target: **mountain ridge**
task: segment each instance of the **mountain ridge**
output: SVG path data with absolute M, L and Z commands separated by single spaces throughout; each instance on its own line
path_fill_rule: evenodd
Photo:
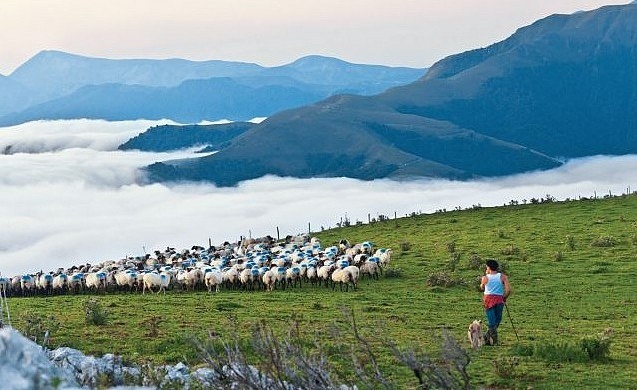
M 150 181 L 203 180 L 229 186 L 265 174 L 302 177 L 330 177 L 345 176 L 369 180 L 377 178 L 407 176 L 460 179 L 496 176 L 558 167 L 565 159 L 588 155 L 637 153 L 637 120 L 633 114 L 637 109 L 637 5 L 605 7 L 572 15 L 552 15 L 519 29 L 510 37 L 487 47 L 453 55 L 439 61 L 430 68 L 425 76 L 410 84 L 393 88 L 371 97 L 345 95 L 332 97 L 309 106 L 276 114 L 244 134 L 214 155 L 197 159 L 153 164 L 146 169 Z M 247 167 L 261 165 L 259 172 Z M 286 161 L 289 168 L 283 169 L 280 161 Z
M 425 74 L 425 69 L 357 64 L 322 56 L 308 56 L 278 67 L 265 67 L 255 64 L 217 60 L 195 61 L 180 59 L 155 60 L 151 59 L 113 59 L 89 57 L 57 51 L 42 51 L 27 61 L 8 76 L 4 76 L 1 80 L 10 80 L 16 86 L 20 85 L 25 93 L 16 96 L 14 90 L 0 84 L 0 99 L 11 100 L 11 106 L 0 106 L 0 123 L 5 126 L 31 120 L 46 119 L 63 119 L 71 115 L 76 118 L 82 117 L 86 95 L 80 89 L 91 87 L 93 95 L 93 105 L 103 104 L 113 106 L 113 97 L 108 95 L 114 84 L 130 87 L 120 87 L 121 95 L 115 98 L 119 100 L 130 100 L 125 91 L 139 91 L 145 86 L 148 99 L 152 100 L 152 88 L 164 87 L 177 89 L 185 83 L 201 83 L 196 88 L 200 90 L 213 79 L 230 78 L 237 83 L 254 89 L 270 86 L 278 86 L 282 88 L 295 88 L 303 97 L 278 106 L 282 109 L 300 106 L 311 101 L 316 101 L 337 93 L 375 94 L 392 87 L 410 82 Z M 203 114 L 193 116 L 194 121 L 228 118 L 238 120 L 250 119 L 243 116 L 222 115 L 211 118 Z M 212 99 L 232 100 L 233 96 L 220 94 L 215 90 L 210 90 L 207 95 Z M 129 119 L 132 115 L 118 116 L 112 114 L 102 119 L 120 120 Z M 170 107 L 165 105 L 162 117 L 172 119 Z M 55 116 L 56 105 L 68 113 L 63 116 Z M 256 116 L 272 115 L 272 110 L 265 110 Z M 106 90 L 101 92 L 106 100 L 99 101 L 101 87 Z M 189 103 L 194 107 L 201 104 L 193 100 Z M 274 94 L 268 100 L 275 100 L 279 97 Z M 136 117 L 143 117 L 141 112 Z

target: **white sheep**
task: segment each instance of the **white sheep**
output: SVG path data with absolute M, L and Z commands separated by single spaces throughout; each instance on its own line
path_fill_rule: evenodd
M 332 285 L 332 290 L 334 290 L 337 282 L 338 283 L 339 283 L 340 290 L 342 291 L 342 286 L 344 282 L 348 287 L 349 279 L 349 273 L 345 272 L 346 271 L 342 268 L 338 268 L 333 271 L 331 275 Z
M 331 275 L 334 270 L 336 266 L 334 263 L 330 262 L 325 262 L 324 266 L 319 267 L 317 271 L 317 274 L 319 285 L 323 282 L 324 282 L 326 287 L 328 286 Z
M 143 281 L 143 285 L 142 294 L 145 294 L 146 289 L 149 289 L 152 294 L 153 288 L 157 288 L 157 294 L 161 290 L 162 282 L 160 275 L 155 271 L 144 273 L 142 277 Z
M 11 291 L 15 291 L 16 293 L 21 290 L 21 275 L 17 275 L 13 277 L 12 277 L 9 282 L 10 289 Z
M 204 281 L 207 288 L 209 292 L 212 292 L 212 288 L 214 287 L 216 292 L 220 292 L 220 286 L 223 282 L 223 274 L 217 269 L 213 268 L 207 272 L 204 276 Z
M 183 281 L 186 290 L 190 289 L 195 290 L 199 287 L 203 285 L 203 274 L 201 270 L 197 268 L 195 268 L 186 272 L 185 277 Z
M 354 266 L 348 266 L 343 268 L 338 268 L 332 272 L 331 278 L 333 283 L 332 288 L 334 290 L 336 283 L 339 283 L 340 290 L 342 291 L 343 283 L 345 286 L 348 292 L 350 282 L 355 290 L 358 282 L 359 276 L 359 271 L 358 267 Z
M 253 279 L 252 270 L 251 268 L 244 268 L 239 274 L 239 282 L 240 282 L 243 289 L 247 290 L 252 287 L 252 283 Z
M 350 263 L 355 265 L 358 266 L 359 266 L 366 261 L 369 257 L 369 255 L 364 253 L 360 253 L 356 255 L 355 255 L 351 261 L 350 259 Z
M 276 275 L 276 271 L 271 269 L 265 272 L 262 277 L 262 281 L 267 291 L 273 291 L 277 280 Z
M 347 249 L 352 247 L 352 246 L 349 241 L 345 239 L 341 239 L 339 242 L 339 249 L 341 253 L 345 253 L 345 252 Z
M 348 266 L 343 269 L 349 273 L 350 273 L 350 280 L 353 286 L 354 290 L 356 290 L 360 276 L 360 271 L 358 267 L 354 266 Z

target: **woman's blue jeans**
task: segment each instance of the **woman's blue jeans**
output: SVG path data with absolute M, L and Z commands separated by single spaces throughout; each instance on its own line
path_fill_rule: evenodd
M 502 317 L 504 306 L 503 302 L 488 309 L 486 309 L 486 313 L 488 325 L 489 328 L 497 329 L 500 324 L 502 320 Z

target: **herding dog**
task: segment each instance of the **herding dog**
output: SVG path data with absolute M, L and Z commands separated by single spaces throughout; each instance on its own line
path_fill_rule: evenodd
M 473 349 L 481 348 L 484 344 L 484 335 L 482 329 L 482 320 L 475 320 L 469 325 L 467 335 L 468 333 L 468 338 L 470 342 Z

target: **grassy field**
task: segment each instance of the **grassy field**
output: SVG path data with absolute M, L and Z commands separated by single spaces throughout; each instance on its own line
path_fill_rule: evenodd
M 223 291 L 217 294 L 171 292 L 164 295 L 144 295 L 111 294 L 97 297 L 98 301 L 108 312 L 108 322 L 103 326 L 86 325 L 83 306 L 88 296 L 65 296 L 45 298 L 9 298 L 9 304 L 16 329 L 25 328 L 25 319 L 36 317 L 45 322 L 52 316 L 62 324 L 52 335 L 50 346 L 64 345 L 79 349 L 88 354 L 117 353 L 132 361 L 151 360 L 156 363 L 183 361 L 195 366 L 199 359 L 188 341 L 190 334 L 205 338 L 209 331 L 227 339 L 234 331 L 247 340 L 256 322 L 262 320 L 282 336 L 295 320 L 309 339 L 318 338 L 330 346 L 332 327 L 349 328 L 342 309 L 351 309 L 363 334 L 376 349 L 383 373 L 404 388 L 415 388 L 418 382 L 409 371 L 399 366 L 381 341 L 390 339 L 405 347 L 419 348 L 435 356 L 441 347 L 441 328 L 446 328 L 467 350 L 466 329 L 471 320 L 484 318 L 478 281 L 484 270 L 484 258 L 496 258 L 504 265 L 513 289 L 500 331 L 501 345 L 470 352 L 471 360 L 468 369 L 473 387 L 537 389 L 608 388 L 634 388 L 637 381 L 637 350 L 634 333 L 637 328 L 637 196 L 623 196 L 605 199 L 541 203 L 466 210 L 414 216 L 324 231 L 316 234 L 326 246 L 345 238 L 353 242 L 370 240 L 378 247 L 394 248 L 394 255 L 389 268 L 379 281 L 363 279 L 357 291 L 342 292 L 311 286 L 286 291 L 256 292 Z M 610 352 L 606 360 L 572 360 L 568 350 L 586 338 L 596 339 L 608 328 L 612 329 Z M 346 364 L 348 352 L 330 348 L 329 353 L 336 365 Z M 555 347 L 552 353 L 531 353 L 546 347 Z M 448 280 L 452 285 L 447 287 L 439 280 Z

